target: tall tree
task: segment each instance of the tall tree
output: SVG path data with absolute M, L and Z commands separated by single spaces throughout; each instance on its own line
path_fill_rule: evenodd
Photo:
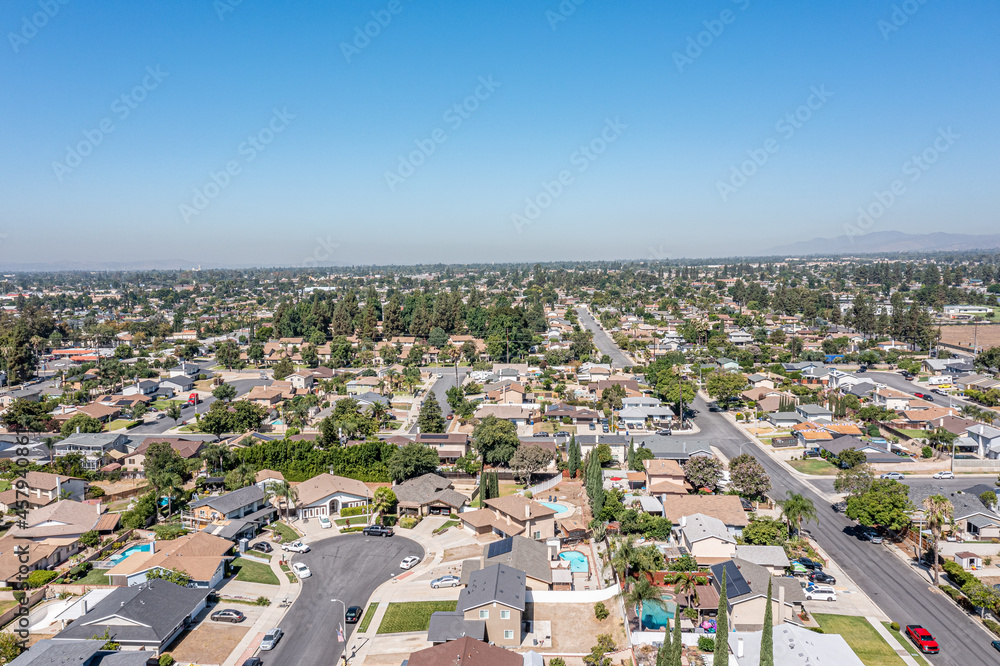
M 781 509 L 782 515 L 788 523 L 790 530 L 793 526 L 797 534 L 800 529 L 803 522 L 815 521 L 818 519 L 816 510 L 812 500 L 800 494 L 795 493 L 790 490 L 786 492 L 786 499 L 778 502 Z
M 772 587 L 773 579 L 769 576 L 765 611 L 759 661 L 760 666 L 774 666 L 773 647 L 773 621 L 772 598 Z
M 939 493 L 926 498 L 923 503 L 925 522 L 932 533 L 934 544 L 934 563 L 935 585 L 939 585 L 938 549 L 943 527 L 950 522 L 954 514 L 954 507 L 950 500 Z
M 719 601 L 717 616 L 717 625 L 713 657 L 713 666 L 728 666 L 729 662 L 728 630 L 728 604 L 726 572 L 724 567 L 720 584 Z
M 441 408 L 437 400 L 435 392 L 430 391 L 425 399 L 418 416 L 417 425 L 421 433 L 444 433 L 446 429 L 446 421 L 443 416 Z
M 679 618 L 675 617 L 673 640 L 671 644 L 671 660 L 669 666 L 682 666 L 682 655 L 683 645 L 681 633 L 681 625 Z

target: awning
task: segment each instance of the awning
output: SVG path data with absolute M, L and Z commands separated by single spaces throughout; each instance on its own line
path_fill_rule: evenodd
M 991 519 L 985 516 L 977 514 L 969 517 L 966 520 L 968 525 L 974 526 L 979 529 L 997 525 L 998 521 L 994 519 Z

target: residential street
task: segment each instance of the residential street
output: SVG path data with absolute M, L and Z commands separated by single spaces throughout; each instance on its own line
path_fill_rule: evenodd
M 436 379 L 431 388 L 435 395 L 445 417 L 453 412 L 447 401 L 447 391 L 454 386 L 460 386 L 471 369 L 468 367 L 459 367 L 456 373 L 455 367 L 445 368 L 426 367 L 428 368 L 421 368 L 422 371 L 437 374 L 442 374 L 441 378 Z M 408 432 L 411 434 L 416 434 L 418 429 L 415 422 L 410 428 Z
M 399 536 L 389 538 L 367 537 L 358 533 L 338 536 L 313 543 L 309 553 L 294 556 L 293 562 L 304 562 L 313 574 L 302 582 L 302 591 L 280 623 L 285 634 L 274 651 L 258 653 L 265 665 L 328 666 L 338 663 L 345 646 L 337 641 L 337 627 L 343 623 L 344 606 L 332 599 L 343 600 L 347 606 L 357 605 L 364 608 L 374 589 L 394 576 L 404 573 L 399 567 L 400 560 L 409 555 L 425 556 L 423 548 L 413 541 Z M 347 625 L 345 629 L 348 645 L 355 625 Z
M 612 360 L 612 367 L 617 368 L 622 368 L 633 365 L 633 364 L 624 353 L 604 331 L 586 307 L 577 307 L 576 312 L 583 327 L 593 332 L 593 340 L 594 344 L 602 354 L 606 354 L 610 356 Z

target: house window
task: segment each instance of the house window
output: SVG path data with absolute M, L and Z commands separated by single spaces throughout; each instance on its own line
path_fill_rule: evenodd
M 503 620 L 507 620 L 510 619 L 510 611 L 508 610 L 501 610 L 501 614 L 500 618 Z
M 487 610 L 480 610 L 479 613 L 479 619 L 484 620 L 488 619 L 489 617 L 489 611 Z
M 507 640 L 513 640 L 514 636 L 514 631 L 512 630 L 505 630 L 504 633 L 504 639 Z
M 536 539 L 536 540 L 541 538 L 541 532 L 539 531 L 535 531 L 533 534 L 533 538 Z

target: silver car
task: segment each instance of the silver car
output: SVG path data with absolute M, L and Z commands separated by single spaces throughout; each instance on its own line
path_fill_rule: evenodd
M 263 651 L 271 651 L 277 644 L 283 635 L 283 631 L 279 628 L 274 628 L 267 632 L 261 643 L 260 648 Z
M 431 581 L 430 585 L 432 588 L 453 587 L 460 585 L 460 577 L 453 575 L 447 575 L 435 579 Z

